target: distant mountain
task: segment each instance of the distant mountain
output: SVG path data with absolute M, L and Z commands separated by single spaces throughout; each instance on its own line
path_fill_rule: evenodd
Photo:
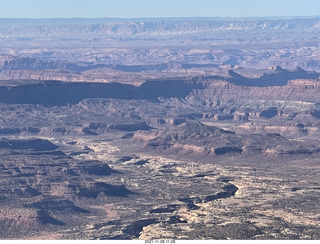
M 59 26 L 64 26 L 65 30 L 74 28 L 75 26 L 90 27 L 92 25 L 100 25 L 95 29 L 90 30 L 94 32 L 98 30 L 108 29 L 111 28 L 114 33 L 121 32 L 125 30 L 129 31 L 133 34 L 154 31 L 162 31 L 166 32 L 185 31 L 201 32 L 205 30 L 255 30 L 259 29 L 268 30 L 272 29 L 277 30 L 281 29 L 284 30 L 319 29 L 320 17 L 258 17 L 254 18 L 135 18 L 131 19 L 127 18 L 57 18 L 40 19 L 20 18 L 0 18 L 0 26 L 10 28 L 15 27 L 25 27 L 46 26 L 51 25 L 52 30 Z
M 204 68 L 204 74 L 210 67 L 229 66 L 239 66 L 248 68 L 263 69 L 278 65 L 286 69 L 292 69 L 299 67 L 308 70 L 320 71 L 320 54 L 318 38 L 320 31 L 320 17 L 313 17 L 297 18 L 168 18 L 146 19 L 83 19 L 79 18 L 71 19 L 0 19 L 0 54 L 12 55 L 21 58 L 36 58 L 41 60 L 36 64 L 37 68 L 41 66 L 60 68 L 77 72 L 85 71 L 92 68 L 85 66 L 103 67 L 107 65 L 113 65 L 118 70 L 127 72 L 152 71 L 177 71 L 176 67 L 184 69 L 199 68 Z M 14 70 L 16 60 L 11 59 L 7 65 L 11 67 L 10 70 Z M 53 64 L 41 62 L 48 60 L 61 62 Z M 35 60 L 24 60 L 26 66 Z M 67 62 L 76 63 L 76 67 L 72 67 Z M 173 70 L 171 63 L 175 65 Z M 17 64 L 21 65 L 20 60 Z

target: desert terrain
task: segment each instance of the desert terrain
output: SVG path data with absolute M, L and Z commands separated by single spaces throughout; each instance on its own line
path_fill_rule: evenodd
M 81 239 L 85 240 L 164 239 L 202 240 L 245 239 L 256 240 L 319 239 L 320 215 L 319 205 L 320 147 L 320 42 L 320 18 L 182 18 L 158 19 L 1 19 L 0 24 L 0 221 L 0 239 Z

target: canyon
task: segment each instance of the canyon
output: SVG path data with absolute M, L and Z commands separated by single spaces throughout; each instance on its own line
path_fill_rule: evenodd
M 118 240 L 139 239 L 143 240 L 164 239 L 210 240 L 233 239 L 269 240 L 280 239 L 319 239 L 320 214 L 319 209 L 320 99 L 320 85 L 319 46 L 320 18 L 315 17 L 299 18 L 187 18 L 155 19 L 0 19 L 0 26 L 0 220 L 0 239 L 35 239 Z

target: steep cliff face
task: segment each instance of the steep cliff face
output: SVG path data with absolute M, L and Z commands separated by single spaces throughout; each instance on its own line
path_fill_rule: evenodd
M 8 86 L 0 87 L 0 102 L 11 104 L 42 104 L 48 106 L 59 106 L 69 104 L 75 104 L 86 98 L 113 98 L 129 100 L 132 99 L 142 99 L 157 102 L 159 97 L 178 97 L 182 98 L 186 96 L 191 92 L 193 88 L 201 88 L 202 86 L 197 83 L 189 83 L 181 81 L 173 81 L 148 81 L 137 87 L 130 85 L 115 83 L 81 83 L 49 82 L 44 82 L 44 84 L 39 84 L 25 85 L 13 87 Z
M 13 126 L 9 123 L 4 124 L 0 129 L 0 134 L 36 134 L 89 135 L 103 134 L 110 129 L 126 131 L 148 130 L 154 127 L 163 126 L 167 124 L 178 125 L 187 121 L 203 120 L 209 122 L 234 123 L 233 130 L 244 132 L 273 132 L 300 135 L 309 134 L 317 131 L 320 109 L 319 103 L 320 83 L 316 80 L 288 80 L 287 85 L 262 87 L 258 86 L 244 86 L 236 85 L 224 80 L 202 79 L 196 79 L 188 81 L 174 80 L 148 81 L 139 86 L 128 85 L 116 83 L 81 83 L 43 82 L 36 84 L 0 87 L 0 102 L 7 104 L 22 104 L 45 105 L 50 111 L 50 107 L 59 106 L 59 110 L 64 111 L 63 106 L 71 106 L 70 111 L 81 109 L 93 111 L 104 111 L 110 118 L 106 120 L 94 120 L 87 123 L 79 123 L 83 126 L 74 128 L 68 125 L 62 126 L 49 126 L 44 124 L 39 127 L 29 123 L 23 123 Z M 3 114 L 8 118 L 19 115 L 3 107 Z M 25 113 L 22 107 L 20 113 Z M 18 121 L 25 121 L 21 117 Z M 77 120 L 77 114 L 73 119 Z M 106 98 L 115 100 L 106 100 Z
M 233 103 L 243 103 L 250 100 L 255 101 L 289 101 L 310 102 L 315 103 L 319 102 L 320 82 L 311 80 L 300 80 L 296 81 L 289 81 L 288 85 L 278 86 L 261 87 L 247 86 L 237 86 L 225 81 L 213 81 L 207 84 L 205 89 L 193 90 L 193 96 L 189 97 L 190 102 L 195 97 L 202 102 L 209 106 L 221 106 L 222 104 Z
M 279 86 L 283 86 L 289 83 L 292 85 L 313 85 L 317 84 L 316 80 L 320 78 L 320 74 L 316 72 L 309 72 L 299 67 L 293 70 L 286 70 L 279 66 L 273 67 L 273 68 L 271 73 L 263 73 L 260 77 L 256 78 L 248 78 L 237 73 L 233 70 L 229 70 L 228 72 L 231 77 L 227 79 L 230 83 L 240 86 L 254 86 L 258 87 Z M 295 81 L 288 82 L 293 79 Z M 310 81 L 306 80 L 310 78 Z

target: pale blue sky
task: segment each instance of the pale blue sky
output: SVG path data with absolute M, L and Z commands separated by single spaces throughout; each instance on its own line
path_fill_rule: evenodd
M 97 18 L 109 17 L 128 18 L 151 17 L 248 17 L 257 16 L 261 17 L 268 16 L 320 16 L 320 0 L 0 0 L 0 18 L 22 18 L 26 17 L 31 18 L 67 18 L 74 17 Z

